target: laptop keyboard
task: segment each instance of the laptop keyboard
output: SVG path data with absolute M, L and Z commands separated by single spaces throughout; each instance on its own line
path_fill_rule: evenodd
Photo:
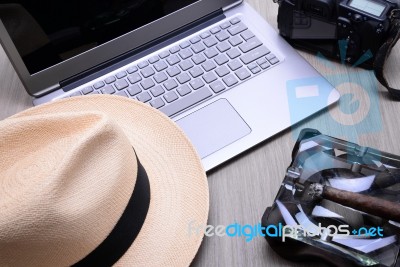
M 177 45 L 163 51 L 159 54 L 104 79 L 73 93 L 70 97 L 81 95 L 98 94 L 112 94 L 132 98 L 147 103 L 171 117 L 197 104 L 229 89 L 272 67 L 280 61 L 248 28 L 239 18 L 234 18 Z

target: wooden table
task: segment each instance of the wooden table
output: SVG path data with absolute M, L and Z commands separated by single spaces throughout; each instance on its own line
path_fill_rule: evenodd
M 316 127 L 338 137 L 354 140 L 365 146 L 372 146 L 382 150 L 396 154 L 400 154 L 400 105 L 389 98 L 386 89 L 377 84 L 372 73 L 364 70 L 347 67 L 337 63 L 328 62 L 320 59 L 313 55 L 301 52 L 303 56 L 344 94 L 348 94 L 340 104 L 311 118 L 294 128 L 288 130 L 268 140 L 208 173 L 210 190 L 210 204 L 209 225 L 226 225 L 236 222 L 243 224 L 257 224 L 267 206 L 271 205 L 290 162 L 292 149 L 295 142 L 295 132 L 304 127 Z M 259 237 L 250 242 L 246 242 L 244 238 L 234 238 L 226 237 L 209 237 L 205 239 L 192 265 L 197 266 L 322 266 L 318 264 L 296 264 L 282 259 L 273 252 L 263 238 Z M 0 120 L 32 106 L 32 99 L 25 91 L 18 77 L 3 50 L 0 47 Z M 278 6 L 271 1 L 263 0 L 246 0 L 271 24 L 277 29 L 276 19 Z M 400 69 L 400 44 L 394 49 L 387 65 L 387 75 L 391 84 L 395 87 L 400 88 L 400 78 L 398 74 Z M 362 87 L 377 88 L 370 94 L 366 94 Z M 351 99 L 349 93 L 354 94 Z

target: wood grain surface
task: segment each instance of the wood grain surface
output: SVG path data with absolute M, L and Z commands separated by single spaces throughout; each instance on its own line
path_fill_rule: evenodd
M 260 220 L 265 208 L 272 203 L 291 159 L 291 152 L 296 138 L 295 134 L 300 128 L 309 127 L 317 128 L 325 133 L 358 142 L 362 145 L 375 147 L 381 150 L 400 155 L 399 133 L 400 129 L 400 108 L 399 103 L 390 99 L 385 88 L 379 86 L 372 73 L 361 69 L 352 68 L 318 58 L 311 54 L 300 52 L 304 58 L 308 61 L 342 92 L 346 97 L 337 105 L 268 140 L 208 173 L 210 190 L 210 205 L 209 224 L 216 225 L 225 225 L 235 222 L 246 224 L 257 224 Z M 250 242 L 246 242 L 244 238 L 216 237 L 207 237 L 204 241 L 192 265 L 199 266 L 323 266 L 319 264 L 308 264 L 294 263 L 283 259 L 276 255 L 262 238 L 256 238 Z M 32 106 L 32 100 L 25 90 L 2 48 L 0 48 L 0 120 Z M 276 29 L 277 5 L 269 0 L 248 0 L 247 2 L 253 7 Z M 396 45 L 387 64 L 387 75 L 391 84 L 395 87 L 400 88 L 400 45 Z M 360 87 L 378 88 L 368 95 Z M 356 112 L 349 114 L 345 111 L 353 108 Z M 353 94 L 351 99 L 349 92 Z

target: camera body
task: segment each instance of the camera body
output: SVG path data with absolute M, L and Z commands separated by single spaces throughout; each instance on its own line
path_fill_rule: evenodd
M 391 23 L 390 15 L 393 9 L 397 8 L 396 0 L 279 0 L 278 23 L 278 27 L 281 35 L 287 39 L 291 44 L 297 47 L 315 52 L 319 52 L 323 55 L 329 57 L 333 57 L 352 64 L 360 65 L 371 70 L 373 61 L 378 50 L 387 38 Z

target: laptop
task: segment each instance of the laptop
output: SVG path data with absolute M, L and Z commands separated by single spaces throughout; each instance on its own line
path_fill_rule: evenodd
M 5 50 L 28 93 L 34 97 L 34 105 L 69 97 L 75 97 L 93 94 L 111 94 L 142 101 L 166 114 L 180 126 L 195 146 L 207 171 L 213 168 L 337 101 L 340 95 L 324 78 L 278 35 L 276 31 L 254 10 L 248 4 L 235 0 L 146 0 L 58 1 L 54 2 L 25 0 L 13 1 L 0 1 L 0 40 Z

